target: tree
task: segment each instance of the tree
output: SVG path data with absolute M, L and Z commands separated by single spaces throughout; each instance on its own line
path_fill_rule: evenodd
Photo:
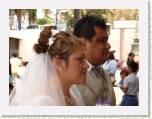
M 81 11 L 82 17 L 88 15 L 92 15 L 105 18 L 106 21 L 107 19 L 106 18 L 107 10 L 105 9 L 82 9 Z
M 29 18 L 29 25 L 35 24 L 37 18 L 36 13 L 37 15 L 37 10 L 35 9 L 27 9 L 28 14 Z
M 81 15 L 81 13 L 80 9 L 74 9 L 74 24 L 76 24 L 76 22 L 80 19 Z
M 68 31 L 72 31 L 74 27 L 74 11 L 75 10 L 71 9 L 66 12 L 64 14 L 65 17 L 64 18 L 67 24 L 67 27 Z
M 50 11 L 51 10 L 47 9 L 42 10 L 44 11 L 44 16 L 45 18 L 49 17 L 49 13 Z
M 15 9 L 15 13 L 17 16 L 18 26 L 18 30 L 22 29 L 21 28 L 21 17 L 22 13 L 21 15 L 22 11 L 21 9 Z
M 138 14 L 138 10 L 136 9 L 109 9 L 108 12 L 108 16 L 107 14 L 108 18 L 107 16 L 108 21 L 112 21 L 111 22 L 115 20 L 122 20 L 120 19 L 129 20 L 138 20 L 139 18 Z
M 138 14 L 138 10 L 136 9 L 72 9 L 68 10 L 65 14 L 65 20 L 67 23 L 67 25 L 68 29 L 72 30 L 74 26 L 74 22 L 75 24 L 77 20 L 81 18 L 79 17 L 83 17 L 87 15 L 93 15 L 104 18 L 106 22 L 110 23 L 112 24 L 114 20 L 121 20 L 122 18 L 126 20 L 138 20 L 139 18 Z
M 42 25 L 49 24 L 53 23 L 53 19 L 49 17 L 44 18 L 38 19 L 37 20 L 37 24 Z

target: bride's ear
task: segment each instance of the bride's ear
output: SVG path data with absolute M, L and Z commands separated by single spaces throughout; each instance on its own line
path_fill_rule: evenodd
M 63 70 L 62 69 L 61 65 L 62 63 L 62 59 L 58 56 L 57 56 L 53 58 L 52 61 L 56 70 L 59 71 Z

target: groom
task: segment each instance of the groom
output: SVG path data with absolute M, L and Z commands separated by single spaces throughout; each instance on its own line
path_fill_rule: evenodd
M 82 39 L 86 50 L 85 53 L 87 61 L 90 66 L 90 67 L 87 72 L 86 79 L 86 84 L 84 85 L 78 85 L 78 88 L 81 94 L 83 99 L 86 106 L 103 105 L 109 105 L 113 106 L 116 105 L 116 102 L 114 90 L 111 82 L 110 79 L 109 75 L 105 72 L 101 66 L 106 60 L 107 60 L 110 47 L 110 43 L 109 45 L 108 40 L 107 26 L 104 20 L 95 16 L 88 16 L 81 18 L 76 24 L 74 28 L 74 35 Z

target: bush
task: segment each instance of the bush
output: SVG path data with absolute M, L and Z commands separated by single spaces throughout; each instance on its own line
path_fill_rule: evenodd
M 53 23 L 53 19 L 49 17 L 45 17 L 47 18 L 42 18 L 37 20 L 37 24 L 40 25 L 49 24 Z
M 42 19 L 38 19 L 37 22 L 38 25 L 42 25 L 47 24 L 47 20 L 44 18 L 40 18 Z
M 53 21 L 53 19 L 49 17 L 44 18 L 46 19 L 47 25 L 49 23 L 50 25 Z

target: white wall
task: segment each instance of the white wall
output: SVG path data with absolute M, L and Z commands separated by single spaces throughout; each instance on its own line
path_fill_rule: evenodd
M 120 52 L 119 54 L 120 50 L 120 29 L 111 29 L 109 37 L 109 40 L 108 40 L 111 46 L 111 50 L 116 50 L 115 55 L 115 56 L 118 60 L 120 57 Z
M 135 37 L 135 29 L 125 29 L 124 32 L 125 30 L 124 35 L 124 48 L 123 59 L 126 59 L 128 55 L 128 54 L 131 50 L 131 45 L 133 44 L 133 40 Z
M 39 36 L 40 30 L 30 29 L 31 30 L 27 29 L 29 30 L 24 30 L 22 33 L 22 38 L 19 43 L 19 56 L 22 57 L 23 61 L 29 61 L 32 56 L 34 55 L 33 46 L 36 42 L 37 43 L 38 38 Z
M 25 30 L 19 30 L 21 31 L 15 30 L 10 30 L 9 33 L 9 37 L 12 37 L 20 39 L 19 42 L 19 58 L 20 56 L 23 60 L 24 61 L 29 61 L 32 56 L 34 55 L 33 46 L 36 42 L 37 43 L 38 38 L 40 33 L 40 30 L 38 29 L 29 29 Z
M 116 58 L 119 59 L 120 59 L 120 53 L 121 51 L 122 53 L 122 58 L 124 58 L 120 60 L 125 60 L 127 58 L 128 54 L 131 50 L 131 46 L 133 43 L 133 39 L 139 37 L 136 35 L 138 35 L 137 31 L 138 31 L 136 28 L 138 24 L 137 25 L 137 21 L 115 21 L 112 28 L 111 27 L 109 38 L 109 42 L 111 45 L 111 50 L 116 50 L 115 55 Z M 120 28 L 124 28 L 124 33 L 123 52 L 122 51 L 122 49 L 120 49 Z

